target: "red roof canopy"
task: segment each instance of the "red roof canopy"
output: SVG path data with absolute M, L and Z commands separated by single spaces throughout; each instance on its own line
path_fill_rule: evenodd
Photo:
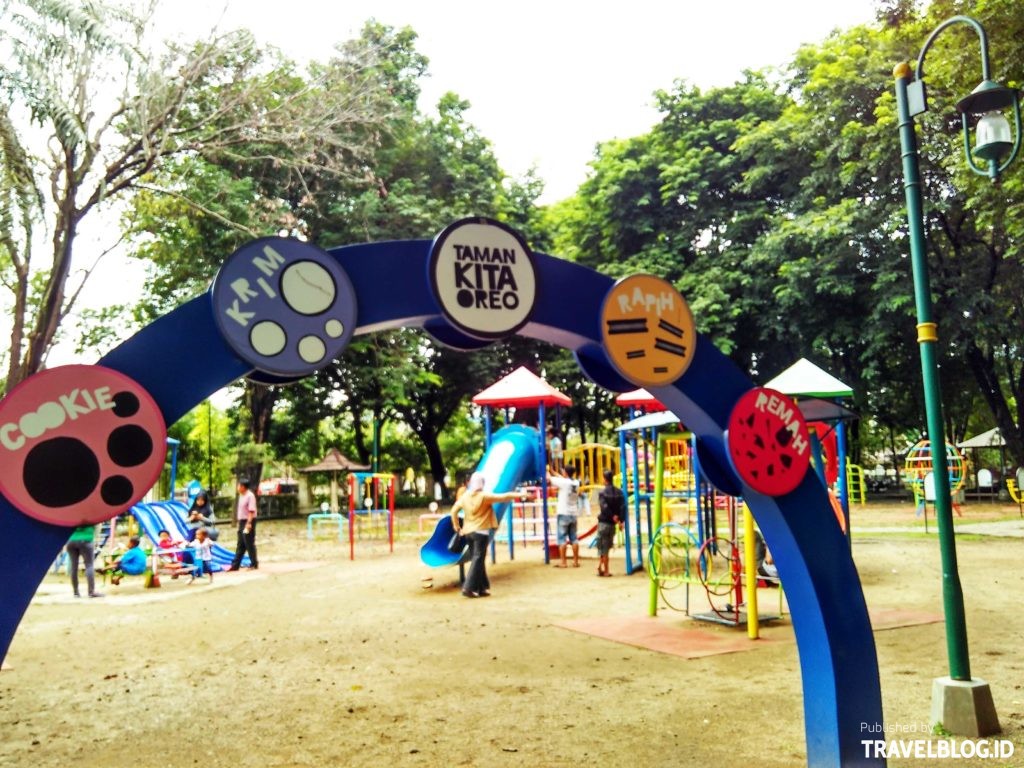
M 630 392 L 620 394 L 616 398 L 616 404 L 623 407 L 637 406 L 642 407 L 649 413 L 658 412 L 667 410 L 665 406 L 651 395 L 647 390 L 641 388 Z
M 570 398 L 527 369 L 522 366 L 473 397 L 472 402 L 478 405 L 486 405 L 502 407 L 537 407 L 542 404 L 546 406 L 559 405 L 569 406 L 572 402 Z

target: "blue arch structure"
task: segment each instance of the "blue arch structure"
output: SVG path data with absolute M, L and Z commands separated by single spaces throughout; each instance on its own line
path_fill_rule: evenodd
M 691 364 L 680 379 L 650 390 L 697 435 L 702 467 L 722 489 L 743 494 L 774 555 L 787 590 L 801 665 L 808 765 L 816 766 L 884 765 L 884 758 L 868 757 L 861 740 L 866 728 L 882 724 L 881 695 L 875 646 L 862 588 L 848 546 L 834 519 L 824 486 L 814 472 L 808 472 L 795 490 L 779 498 L 766 497 L 745 484 L 729 462 L 726 429 L 733 405 L 755 385 L 705 337 L 698 336 Z M 224 338 L 214 294 L 224 274 L 223 269 L 210 292 L 192 300 L 160 318 L 100 359 L 97 364 L 129 376 L 152 396 L 169 425 L 222 386 L 259 371 Z M 348 281 L 358 307 L 355 326 L 344 333 L 364 334 L 397 327 L 422 327 L 443 343 L 468 350 L 487 344 L 449 322 L 428 276 L 435 240 L 411 240 L 344 246 L 325 252 Z M 533 253 L 536 290 L 525 320 L 513 332 L 571 349 L 585 373 L 600 385 L 618 392 L 635 388 L 619 374 L 602 347 L 601 306 L 615 282 L 595 271 L 542 253 Z M 69 527 L 43 522 L 19 511 L 8 499 L 0 495 L 0 661 L 4 658 L 35 590 L 68 537 Z M 272 379 L 295 379 L 288 370 L 261 370 Z M 203 365 L 189 364 L 197 348 L 203 350 Z

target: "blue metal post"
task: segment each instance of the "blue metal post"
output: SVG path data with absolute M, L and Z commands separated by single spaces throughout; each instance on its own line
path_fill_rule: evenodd
M 847 439 L 845 422 L 841 419 L 836 426 L 837 443 L 838 481 L 839 496 L 844 517 L 846 536 L 852 542 L 852 537 L 850 521 L 849 486 L 847 473 L 848 467 L 848 458 Z
M 620 430 L 619 435 L 620 457 L 620 471 L 622 479 L 621 486 L 625 495 L 628 491 L 627 454 L 626 432 Z M 633 571 L 631 549 L 630 530 L 629 515 L 625 514 L 623 522 L 625 558 L 625 572 L 630 575 Z
M 637 547 L 642 546 L 639 544 L 640 538 L 640 453 L 637 446 L 637 438 L 635 432 L 631 441 L 633 448 L 633 516 L 636 521 L 636 531 Z M 641 568 L 642 560 L 636 565 L 630 565 L 626 568 L 630 573 Z

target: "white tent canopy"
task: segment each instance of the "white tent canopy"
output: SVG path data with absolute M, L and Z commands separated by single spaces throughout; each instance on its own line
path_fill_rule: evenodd
M 998 427 L 996 427 L 957 444 L 957 448 L 999 448 L 1006 445 L 1005 441 Z
M 616 428 L 616 431 L 629 431 L 639 429 L 644 429 L 658 427 L 680 422 L 678 418 L 674 413 L 667 411 L 659 411 L 654 413 L 644 414 L 625 423 Z
M 805 358 L 802 358 L 765 384 L 764 386 L 791 396 L 829 398 L 849 397 L 853 395 L 853 389 Z

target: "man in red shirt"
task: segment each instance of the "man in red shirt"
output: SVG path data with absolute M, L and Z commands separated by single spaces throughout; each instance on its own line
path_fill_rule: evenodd
M 236 510 L 236 516 L 238 524 L 238 531 L 236 551 L 229 570 L 234 571 L 238 570 L 244 555 L 248 553 L 250 561 L 250 568 L 258 569 L 258 561 L 255 541 L 256 531 L 257 502 L 248 479 L 243 478 L 239 480 L 237 489 L 239 495 Z

